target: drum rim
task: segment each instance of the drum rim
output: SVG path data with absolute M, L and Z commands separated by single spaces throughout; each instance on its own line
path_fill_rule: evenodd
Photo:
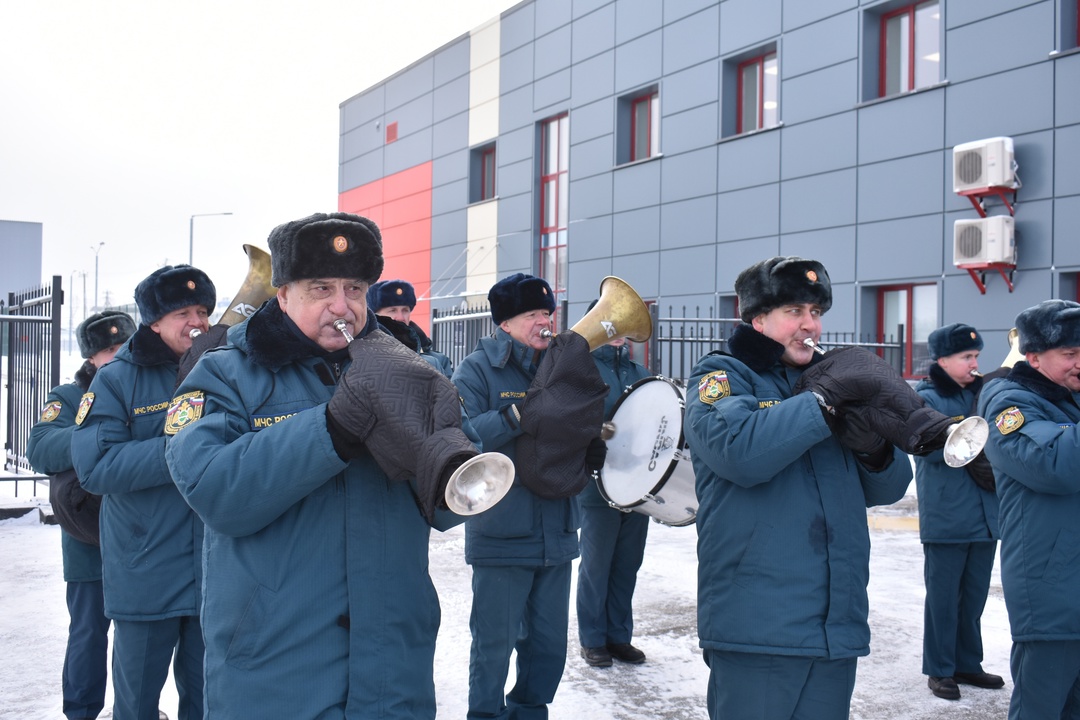
M 676 445 L 675 458 L 669 461 L 665 470 L 658 481 L 640 498 L 629 504 L 622 504 L 615 501 L 605 492 L 602 480 L 603 476 L 603 468 L 598 473 L 598 477 L 594 480 L 601 495 L 610 505 L 620 509 L 631 509 L 645 504 L 645 496 L 655 496 L 667 483 L 679 462 L 684 460 L 680 456 L 681 451 L 687 447 L 683 432 L 684 423 L 681 423 L 678 438 Z M 609 419 L 613 419 L 625 399 L 636 389 L 644 384 L 658 380 L 675 389 L 680 390 L 680 385 L 676 380 L 660 375 L 653 375 L 636 381 L 628 386 L 612 408 Z M 679 399 L 685 414 L 685 392 Z M 689 458 L 684 459 L 689 462 Z

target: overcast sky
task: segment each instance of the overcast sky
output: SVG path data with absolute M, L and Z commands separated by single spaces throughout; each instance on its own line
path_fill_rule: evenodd
M 93 305 L 96 249 L 99 303 L 129 303 L 136 283 L 160 265 L 188 262 L 191 215 L 229 212 L 233 215 L 200 217 L 194 219 L 193 263 L 209 273 L 222 295 L 233 295 L 248 271 L 243 242 L 266 248 L 266 237 L 274 225 L 315 212 L 337 210 L 339 104 L 513 6 L 517 0 L 305 0 L 188 0 L 184 3 L 149 0 L 0 0 L 0 219 L 43 223 L 43 280 L 60 274 L 66 287 L 74 278 L 76 313 L 82 310 L 82 272 Z

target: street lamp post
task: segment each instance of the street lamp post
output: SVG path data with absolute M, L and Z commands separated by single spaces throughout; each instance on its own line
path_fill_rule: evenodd
M 193 265 L 193 238 L 194 220 L 196 217 L 217 216 L 232 215 L 232 212 L 221 212 L 217 213 L 207 213 L 191 215 L 189 221 L 189 265 Z
M 94 295 L 94 309 L 97 310 L 98 306 L 98 257 L 101 249 L 105 243 L 102 240 L 96 248 L 92 246 L 90 249 L 95 253 L 95 272 Z

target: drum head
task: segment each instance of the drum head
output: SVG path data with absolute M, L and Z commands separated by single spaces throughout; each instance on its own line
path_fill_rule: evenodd
M 679 387 L 666 378 L 652 377 L 637 382 L 628 389 L 615 405 L 612 422 L 615 426 L 615 433 L 607 442 L 608 452 L 601 475 L 600 490 L 610 502 L 623 507 L 631 507 L 641 502 L 643 497 L 663 483 L 676 460 L 675 454 L 683 446 L 683 393 Z

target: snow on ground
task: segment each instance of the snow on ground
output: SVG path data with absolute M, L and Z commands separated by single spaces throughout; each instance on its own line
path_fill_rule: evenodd
M 563 680 L 550 712 L 553 719 L 635 720 L 646 717 L 670 720 L 706 720 L 705 699 L 708 672 L 696 642 L 696 533 L 692 527 L 672 528 L 653 523 L 635 598 L 636 642 L 648 655 L 648 663 L 638 666 L 617 665 L 607 669 L 588 668 L 578 655 L 574 606 L 572 600 L 568 658 Z M 918 720 L 936 718 L 963 720 L 1005 718 L 1012 685 L 1007 675 L 1010 644 L 1008 624 L 996 570 L 983 621 L 986 670 L 1006 676 L 1006 689 L 993 691 L 961 686 L 962 700 L 953 703 L 932 697 L 921 672 L 922 600 L 922 553 L 917 534 L 911 528 L 911 497 L 872 515 L 872 534 L 870 621 L 873 634 L 871 656 L 860 660 L 851 713 L 852 720 Z M 58 527 L 40 524 L 37 510 L 23 517 L 0 522 L 0 720 L 55 720 L 61 717 L 60 679 L 67 625 Z M 441 598 L 443 617 L 438 643 L 435 670 L 440 718 L 464 718 L 467 708 L 467 679 L 469 648 L 470 572 L 463 559 L 464 533 L 461 527 L 431 536 L 431 572 Z M 19 497 L 14 499 L 14 484 L 0 477 L 0 506 L 45 503 L 48 490 L 39 485 L 36 502 L 26 481 L 19 483 Z M 169 679 L 160 707 L 176 718 L 176 693 Z

